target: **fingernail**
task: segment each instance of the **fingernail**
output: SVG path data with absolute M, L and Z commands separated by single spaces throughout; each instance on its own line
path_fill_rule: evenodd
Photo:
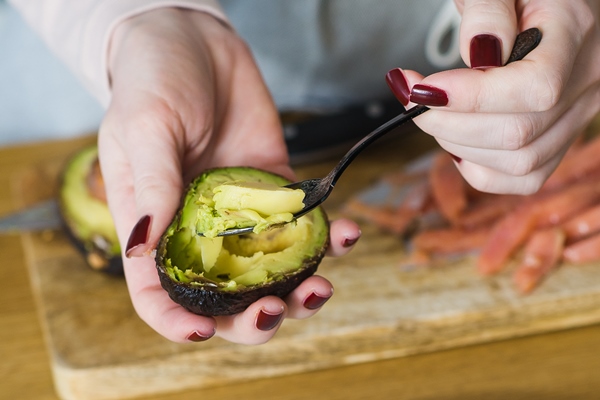
M 355 237 L 357 238 L 344 238 L 342 245 L 344 248 L 348 248 L 354 245 L 358 241 L 360 237 Z
M 213 336 L 215 332 L 214 331 L 209 335 L 207 336 L 197 331 L 193 331 L 186 339 L 192 342 L 201 342 L 205 341 L 209 339 Z
M 258 314 L 256 320 L 256 326 L 258 330 L 264 331 L 268 331 L 276 327 L 280 321 L 282 317 L 283 313 L 283 308 L 280 313 L 276 314 L 272 314 L 268 313 L 261 309 Z
M 463 160 L 459 157 L 458 157 L 451 153 L 448 153 L 451 157 L 456 163 L 459 163 Z
M 139 220 L 133 228 L 127 243 L 125 253 L 127 258 L 134 257 L 138 257 L 143 255 L 143 251 L 140 247 L 146 243 L 148 239 L 149 235 L 149 230 L 152 219 L 150 215 L 145 215 Z
M 331 295 L 326 297 L 321 296 L 313 292 L 304 300 L 303 305 L 306 308 L 310 310 L 315 310 L 323 306 L 331 297 Z
M 470 60 L 471 68 L 482 69 L 501 66 L 502 64 L 501 44 L 499 39 L 495 36 L 490 34 L 481 34 L 472 38 L 470 45 Z
M 421 84 L 417 84 L 413 86 L 410 96 L 410 101 L 419 104 L 429 106 L 443 106 L 447 105 L 448 101 L 448 97 L 445 91 L 435 87 Z
M 410 89 L 408 85 L 408 82 L 403 72 L 400 68 L 396 68 L 389 71 L 386 75 L 386 81 L 392 92 L 398 100 L 405 106 L 409 103 Z

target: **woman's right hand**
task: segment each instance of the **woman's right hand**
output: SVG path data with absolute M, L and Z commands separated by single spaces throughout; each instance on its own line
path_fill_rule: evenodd
M 539 0 L 522 1 L 502 0 L 491 2 L 484 0 L 455 0 L 462 17 L 460 40 L 461 53 L 468 68 L 444 71 L 424 77 L 415 71 L 405 71 L 405 77 L 396 71 L 397 93 L 405 104 L 421 104 L 431 106 L 431 111 L 415 119 L 415 123 L 424 131 L 433 136 L 443 148 L 454 156 L 459 171 L 475 189 L 493 193 L 530 194 L 538 191 L 556 167 L 569 147 L 600 110 L 600 0 L 549 1 Z M 517 33 L 533 27 L 540 29 L 544 36 L 538 47 L 522 61 L 503 66 L 507 61 Z

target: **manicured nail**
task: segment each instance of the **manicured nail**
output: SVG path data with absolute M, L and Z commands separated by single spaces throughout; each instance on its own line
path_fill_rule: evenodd
M 448 97 L 445 91 L 435 87 L 421 84 L 417 84 L 413 86 L 410 96 L 410 101 L 419 104 L 429 106 L 443 106 L 447 105 L 448 101 Z
M 493 67 L 498 67 L 502 65 L 501 42 L 496 36 L 489 34 L 481 34 L 472 38 L 470 45 L 470 60 L 471 68 L 482 69 Z
M 344 238 L 342 245 L 344 248 L 348 248 L 354 245 L 358 241 L 360 237 L 355 237 L 357 238 Z
M 138 257 L 143 255 L 143 252 L 141 248 L 148 241 L 149 235 L 149 230 L 152 219 L 150 215 L 145 215 L 137 222 L 132 231 L 128 240 L 125 253 L 127 258 L 134 257 Z
M 403 72 L 400 68 L 396 68 L 389 71 L 386 75 L 386 81 L 392 92 L 398 100 L 405 106 L 409 103 L 410 89 L 408 85 L 408 82 Z
M 256 320 L 255 324 L 257 328 L 262 331 L 268 331 L 276 327 L 280 321 L 282 317 L 283 313 L 283 308 L 280 313 L 276 314 L 272 314 L 268 313 L 261 309 L 258 314 Z
M 493 35 L 484 34 L 482 35 L 478 35 L 471 39 L 470 55 L 471 61 L 471 68 L 483 69 L 487 68 L 498 67 L 502 65 L 502 46 L 500 43 L 500 39 Z
M 321 296 L 313 292 L 304 300 L 303 305 L 306 308 L 310 310 L 315 310 L 323 306 L 331 297 L 331 295 L 326 297 Z
M 454 161 L 458 164 L 463 160 L 459 157 L 458 157 L 451 153 L 448 153 Z
M 186 339 L 192 342 L 201 342 L 205 341 L 209 339 L 213 336 L 215 332 L 214 331 L 209 335 L 207 336 L 197 331 L 193 331 Z

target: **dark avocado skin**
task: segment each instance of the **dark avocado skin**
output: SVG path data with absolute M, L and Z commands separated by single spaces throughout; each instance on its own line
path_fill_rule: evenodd
M 77 231 L 74 226 L 75 222 L 70 219 L 66 210 L 67 205 L 64 199 L 59 194 L 58 200 L 60 215 L 63 225 L 63 230 L 71 243 L 83 257 L 87 265 L 93 270 L 115 276 L 124 276 L 123 263 L 121 254 L 113 254 L 100 247 L 91 239 L 81 237 L 76 234 Z M 65 184 L 65 177 L 72 165 L 72 162 L 81 152 L 89 150 L 86 148 L 75 154 L 69 159 L 65 165 L 59 178 L 59 184 L 62 188 Z
M 206 316 L 215 316 L 230 315 L 242 312 L 250 305 L 262 297 L 273 295 L 282 298 L 288 294 L 306 279 L 315 273 L 323 256 L 321 254 L 305 262 L 305 266 L 294 273 L 288 275 L 283 279 L 277 280 L 265 285 L 230 292 L 215 290 L 208 286 L 198 288 L 188 284 L 173 281 L 161 266 L 162 262 L 157 258 L 158 273 L 162 286 L 168 293 L 171 299 L 193 313 Z
M 175 281 L 166 273 L 165 261 L 168 257 L 166 250 L 168 239 L 168 235 L 163 235 L 158 244 L 155 258 L 157 270 L 162 287 L 167 291 L 171 299 L 192 313 L 205 316 L 222 316 L 236 314 L 242 312 L 250 305 L 259 299 L 266 296 L 276 296 L 282 298 L 289 294 L 306 279 L 315 273 L 329 246 L 329 234 L 326 241 L 316 254 L 303 260 L 302 266 L 294 271 L 280 276 L 280 278 L 269 282 L 233 291 L 225 291 L 208 284 L 200 286 Z M 318 207 L 312 213 L 318 213 L 319 218 L 323 218 L 327 231 L 329 231 L 329 222 L 323 207 Z M 181 206 L 173 220 L 176 221 L 181 217 L 182 211 Z M 207 170 L 204 174 L 212 172 L 214 170 Z M 182 199 L 186 197 L 184 192 Z
M 64 215 L 61 211 L 61 217 L 63 220 L 63 229 L 71 243 L 84 258 L 87 265 L 92 269 L 109 275 L 120 276 L 124 276 L 123 261 L 121 255 L 110 255 L 90 242 L 85 242 L 75 235 L 73 231 L 64 220 Z

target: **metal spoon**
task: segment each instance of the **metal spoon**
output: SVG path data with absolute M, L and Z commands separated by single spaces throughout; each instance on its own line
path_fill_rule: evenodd
M 332 191 L 337 181 L 345 170 L 359 153 L 375 141 L 406 122 L 429 110 L 428 106 L 418 105 L 405 111 L 377 128 L 362 139 L 350 149 L 335 167 L 323 178 L 310 179 L 293 183 L 286 186 L 287 188 L 304 190 L 305 194 L 303 209 L 294 214 L 294 219 L 300 218 L 318 206 L 326 200 Z M 531 28 L 518 34 L 507 64 L 522 59 L 540 43 L 542 36 L 541 31 L 536 28 Z M 219 233 L 219 236 L 237 235 L 251 233 L 254 227 L 246 227 L 244 228 L 233 228 Z

